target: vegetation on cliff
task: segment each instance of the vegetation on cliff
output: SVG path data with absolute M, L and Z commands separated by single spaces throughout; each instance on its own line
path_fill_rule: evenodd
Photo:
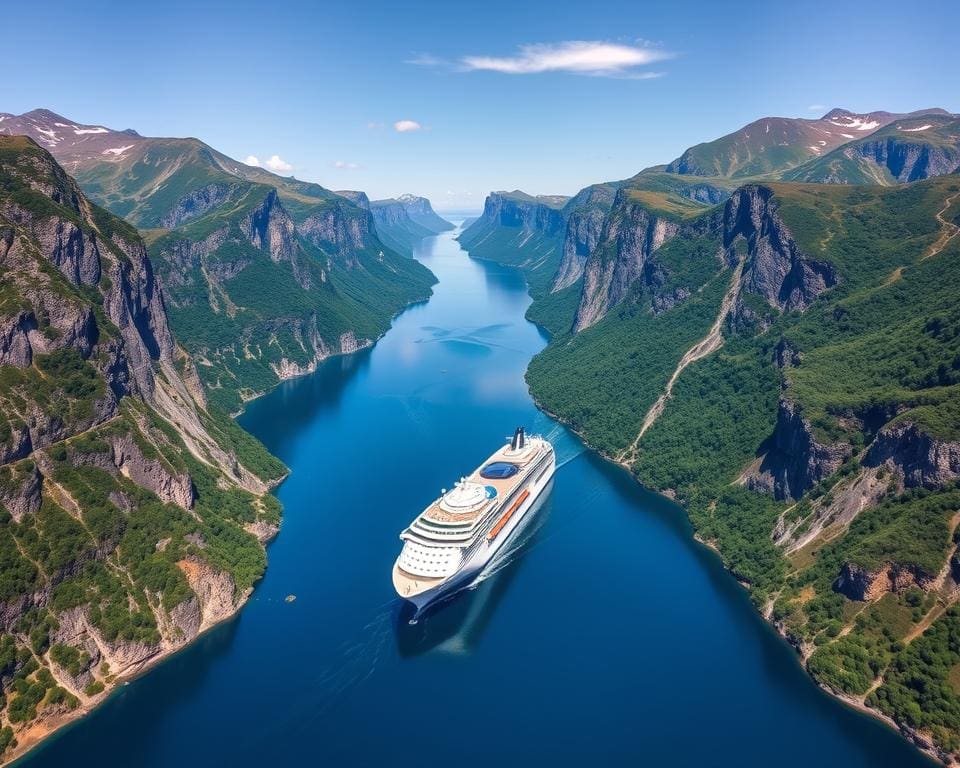
M 113 682 L 189 641 L 203 629 L 233 613 L 262 574 L 266 563 L 263 541 L 277 530 L 280 507 L 267 490 L 286 473 L 283 466 L 220 411 L 208 406 L 202 390 L 190 383 L 195 371 L 191 358 L 175 345 L 151 262 L 136 231 L 90 202 L 49 155 L 26 137 L 0 137 L 0 415 L 0 748 L 11 751 L 29 727 L 32 734 L 99 699 Z

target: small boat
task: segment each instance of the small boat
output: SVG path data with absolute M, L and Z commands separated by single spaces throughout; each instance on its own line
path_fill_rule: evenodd
M 470 585 L 499 554 L 507 551 L 506 545 L 532 509 L 535 515 L 541 506 L 535 503 L 548 487 L 556 468 L 555 453 L 552 444 L 541 436 L 527 436 L 523 427 L 518 427 L 510 440 L 494 453 L 469 476 L 461 478 L 450 491 L 444 490 L 400 535 L 403 547 L 393 567 L 393 583 L 398 595 L 414 604 L 418 614 L 430 605 Z

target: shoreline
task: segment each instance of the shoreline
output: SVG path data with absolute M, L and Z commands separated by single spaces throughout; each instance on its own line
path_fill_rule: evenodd
M 782 627 L 754 605 L 753 611 L 784 643 L 795 651 L 796 657 L 809 681 L 825 694 L 847 707 L 882 723 L 912 745 L 935 765 L 942 765 L 951 768 L 960 768 L 960 762 L 921 734 L 897 723 L 893 718 L 850 695 L 833 690 L 813 677 L 808 668 L 802 653 Z M 749 594 L 749 584 L 743 581 L 724 561 L 723 554 L 716 544 L 701 537 L 682 502 L 678 501 L 672 489 L 659 490 L 647 487 L 634 474 L 629 463 L 607 454 L 591 445 L 582 432 L 575 428 L 568 419 L 547 409 L 531 390 L 525 374 L 524 379 L 530 396 L 537 409 L 572 432 L 591 453 L 627 472 L 631 480 L 644 490 L 657 495 L 676 505 L 686 516 L 687 521 L 693 531 L 692 540 L 715 555 L 724 571 L 728 574 Z M 528 316 L 529 309 L 536 300 L 530 293 L 530 284 L 522 267 L 473 256 L 467 251 L 469 258 L 498 264 L 516 269 L 523 273 L 531 303 L 524 312 L 525 319 L 533 324 L 551 340 L 553 335 L 545 328 Z
M 269 561 L 263 574 L 241 598 L 231 612 L 198 632 L 193 638 L 178 646 L 160 649 L 157 653 L 133 665 L 115 678 L 102 692 L 80 703 L 75 709 L 58 712 L 46 717 L 41 713 L 20 732 L 13 731 L 18 746 L 9 749 L 0 759 L 0 768 L 19 764 L 67 728 L 77 724 L 106 703 L 125 685 L 145 675 L 163 662 L 192 647 L 196 641 L 214 629 L 238 618 L 240 613 L 265 577 Z M 415 299 L 406 304 L 391 317 L 389 326 L 378 336 L 367 344 L 350 351 L 331 354 L 316 362 L 312 370 L 305 370 L 297 374 L 282 378 L 269 388 L 243 401 L 243 407 L 237 412 L 228 415 L 235 421 L 246 409 L 246 405 L 272 392 L 283 382 L 313 374 L 320 365 L 330 359 L 356 354 L 370 350 L 391 330 L 396 319 L 412 307 L 429 302 L 433 295 L 433 287 L 439 282 L 434 274 L 435 280 L 425 297 Z M 285 473 L 271 482 L 266 482 L 267 493 L 273 493 L 292 473 L 287 467 Z M 260 541 L 265 551 L 279 533 L 282 526 L 282 510 L 280 524 L 271 537 Z
M 794 650 L 796 657 L 809 681 L 825 694 L 851 709 L 875 719 L 894 731 L 937 765 L 952 767 L 960 766 L 960 762 L 939 748 L 930 740 L 913 730 L 899 724 L 891 717 L 846 693 L 835 691 L 816 679 L 809 671 L 801 651 L 793 642 L 781 626 L 754 606 L 754 612 L 787 646 Z M 671 494 L 670 489 L 660 490 L 647 487 L 635 476 L 627 463 L 610 456 L 595 448 L 565 419 L 543 407 L 534 394 L 529 392 L 533 402 L 539 410 L 574 433 L 587 450 L 605 461 L 626 471 L 632 481 L 645 491 L 655 494 L 674 504 L 686 515 L 688 510 Z M 724 571 L 749 595 L 749 584 L 740 579 L 737 575 L 723 560 L 723 554 L 716 544 L 701 537 L 687 514 L 687 520 L 693 531 L 692 540 L 715 555 Z

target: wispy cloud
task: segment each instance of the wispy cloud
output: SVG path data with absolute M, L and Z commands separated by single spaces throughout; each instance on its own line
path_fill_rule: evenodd
M 422 125 L 418 121 L 407 119 L 403 119 L 395 122 L 393 126 L 396 131 L 401 133 L 414 132 L 422 129 Z
M 440 58 L 428 53 L 415 53 L 411 58 L 404 61 L 404 63 L 420 66 L 435 67 L 447 65 L 448 62 Z
M 826 109 L 826 106 L 822 104 L 812 104 L 807 107 L 809 111 L 817 112 L 821 112 Z
M 385 126 L 382 122 L 372 121 L 367 121 L 366 127 L 370 130 L 377 130 L 381 129 Z
M 424 53 L 416 55 L 405 62 L 419 66 L 445 67 L 460 71 L 489 71 L 512 75 L 562 72 L 582 75 L 628 79 L 652 79 L 664 73 L 641 69 L 657 62 L 673 58 L 674 54 L 655 44 L 645 41 L 629 44 L 600 41 L 562 41 L 564 42 L 521 45 L 514 56 L 471 55 L 452 62 Z
M 283 174 L 290 173 L 294 167 L 289 163 L 285 161 L 278 155 L 275 154 L 265 161 L 261 162 L 257 156 L 252 155 L 248 155 L 244 162 L 246 165 L 266 168 L 277 173 Z
M 357 170 L 362 168 L 361 164 L 341 160 L 337 160 L 332 163 L 333 168 L 344 170 Z

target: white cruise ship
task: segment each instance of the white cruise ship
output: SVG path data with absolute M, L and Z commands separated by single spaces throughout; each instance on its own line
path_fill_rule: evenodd
M 400 535 L 404 545 L 393 569 L 393 583 L 398 594 L 415 605 L 418 613 L 441 598 L 469 585 L 495 559 L 532 509 L 552 479 L 556 467 L 554 450 L 550 442 L 539 436 L 526 436 L 523 428 L 519 426 L 511 440 L 468 477 L 463 478 L 426 508 Z

